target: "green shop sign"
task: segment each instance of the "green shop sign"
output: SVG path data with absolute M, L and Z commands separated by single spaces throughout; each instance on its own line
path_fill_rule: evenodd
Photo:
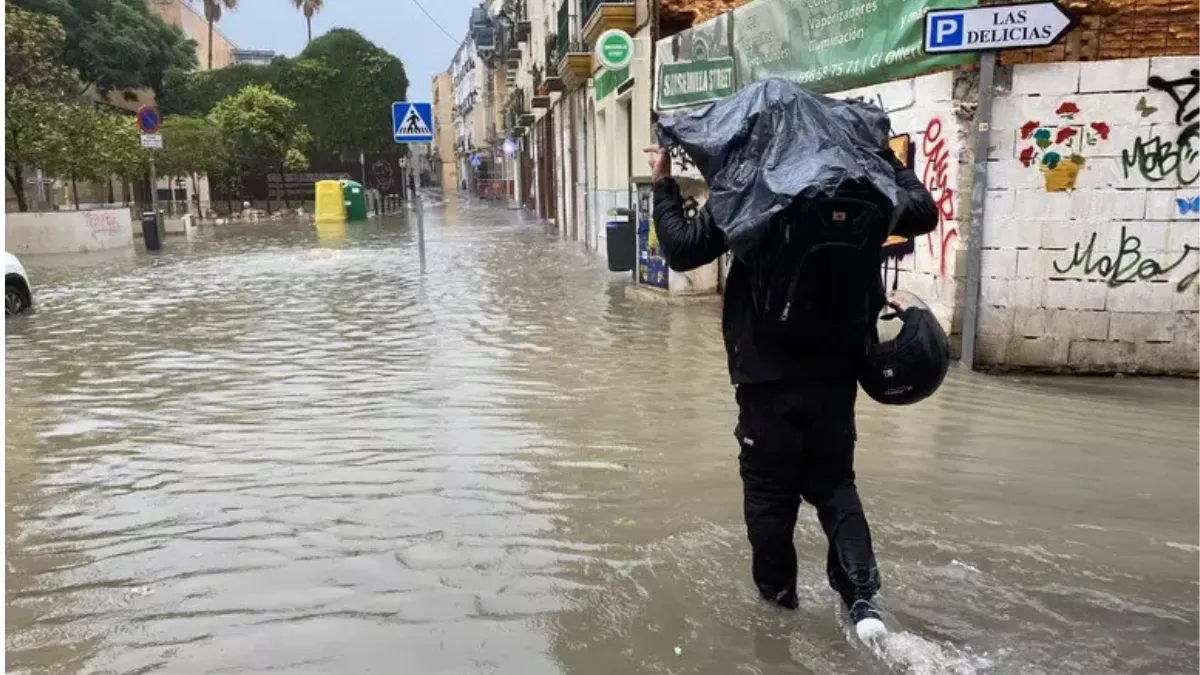
M 936 69 L 956 67 L 974 60 L 972 55 L 925 55 L 922 48 L 923 17 L 927 10 L 962 8 L 977 5 L 973 0 L 925 0 L 914 2 L 895 0 L 756 0 L 733 10 L 732 45 L 740 82 L 747 83 L 779 76 L 815 91 L 834 92 L 919 75 Z
M 661 64 L 659 71 L 657 107 L 662 110 L 694 106 L 722 99 L 733 94 L 736 90 L 735 84 L 735 66 L 733 58 L 727 57 L 701 61 L 683 61 Z
M 977 0 L 755 0 L 703 24 L 656 43 L 655 56 L 659 63 L 656 87 L 656 110 L 669 110 L 697 106 L 727 97 L 743 85 L 777 76 L 818 92 L 836 92 L 919 75 L 936 70 L 957 67 L 975 60 L 974 54 L 924 54 L 922 47 L 923 16 L 929 10 L 977 6 Z
M 600 64 L 607 70 L 612 71 L 627 68 L 632 61 L 634 48 L 633 40 L 625 31 L 617 29 L 610 29 L 601 34 L 596 43 L 596 55 Z
M 628 67 L 618 70 L 605 70 L 594 78 L 594 95 L 597 102 L 601 101 L 605 98 L 613 91 L 626 82 L 630 76 Z

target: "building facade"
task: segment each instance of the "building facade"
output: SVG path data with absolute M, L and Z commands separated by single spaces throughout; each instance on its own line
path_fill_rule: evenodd
M 200 70 L 208 70 L 209 37 L 208 24 L 203 13 L 203 3 L 194 3 L 183 0 L 148 0 L 151 8 L 169 24 L 181 28 L 187 38 L 197 41 L 196 49 Z M 212 68 L 217 69 L 227 67 L 235 63 L 235 52 L 237 48 L 229 38 L 222 33 L 218 23 L 212 29 Z
M 434 140 L 431 150 L 431 173 L 439 182 L 439 186 L 445 189 L 457 189 L 459 185 L 457 164 L 455 154 L 456 131 L 454 110 L 455 106 L 453 75 L 447 71 L 434 76 L 431 88 L 431 97 L 434 120 Z
M 1001 52 L 989 126 L 981 133 L 972 115 L 981 101 L 975 56 L 948 58 L 922 53 L 922 16 L 935 2 L 857 4 L 852 0 L 510 0 L 480 6 L 498 55 L 477 60 L 493 77 L 473 80 L 472 105 L 505 110 L 461 145 L 478 157 L 503 140 L 512 141 L 513 200 L 547 221 L 556 233 L 596 251 L 606 250 L 605 223 L 612 209 L 634 207 L 638 221 L 636 284 L 649 292 L 698 295 L 719 293 L 728 267 L 726 259 L 687 273 L 670 272 L 655 247 L 641 148 L 654 142 L 652 118 L 693 110 L 766 76 L 787 77 L 833 97 L 868 101 L 883 108 L 892 120 L 894 150 L 915 169 L 937 202 L 940 219 L 935 233 L 887 249 L 899 285 L 928 302 L 959 349 L 969 344 L 978 366 L 1068 372 L 1192 373 L 1200 371 L 1197 330 L 1200 307 L 1200 164 L 1196 120 L 1200 89 L 1195 55 L 1200 49 L 1197 0 L 1113 0 L 1076 7 L 1078 26 L 1053 48 Z M 594 54 L 598 37 L 612 29 L 631 36 L 634 56 L 626 68 L 607 70 Z M 972 203 L 975 134 L 988 133 L 987 186 L 981 218 Z M 703 205 L 708 189 L 685 154 L 672 153 L 672 169 L 695 206 Z M 979 271 L 970 271 L 967 256 L 973 237 L 981 252 Z

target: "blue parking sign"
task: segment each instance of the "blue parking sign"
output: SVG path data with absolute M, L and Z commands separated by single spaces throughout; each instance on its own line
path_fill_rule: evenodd
M 926 38 L 927 49 L 943 49 L 963 46 L 964 40 L 964 14 L 959 13 L 955 14 L 930 15 Z

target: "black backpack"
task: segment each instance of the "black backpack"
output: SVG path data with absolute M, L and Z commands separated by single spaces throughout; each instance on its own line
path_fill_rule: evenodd
M 882 248 L 891 228 L 894 208 L 890 201 L 870 184 L 850 182 L 843 184 L 832 197 L 799 198 L 771 222 L 762 244 L 747 260 L 752 271 L 753 302 L 759 330 L 812 356 L 863 352 L 884 298 L 881 276 Z

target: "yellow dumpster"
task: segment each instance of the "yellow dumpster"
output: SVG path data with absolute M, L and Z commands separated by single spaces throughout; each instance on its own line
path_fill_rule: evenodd
M 336 180 L 325 180 L 315 183 L 315 207 L 314 211 L 316 223 L 344 223 L 347 219 L 345 202 L 341 182 Z

